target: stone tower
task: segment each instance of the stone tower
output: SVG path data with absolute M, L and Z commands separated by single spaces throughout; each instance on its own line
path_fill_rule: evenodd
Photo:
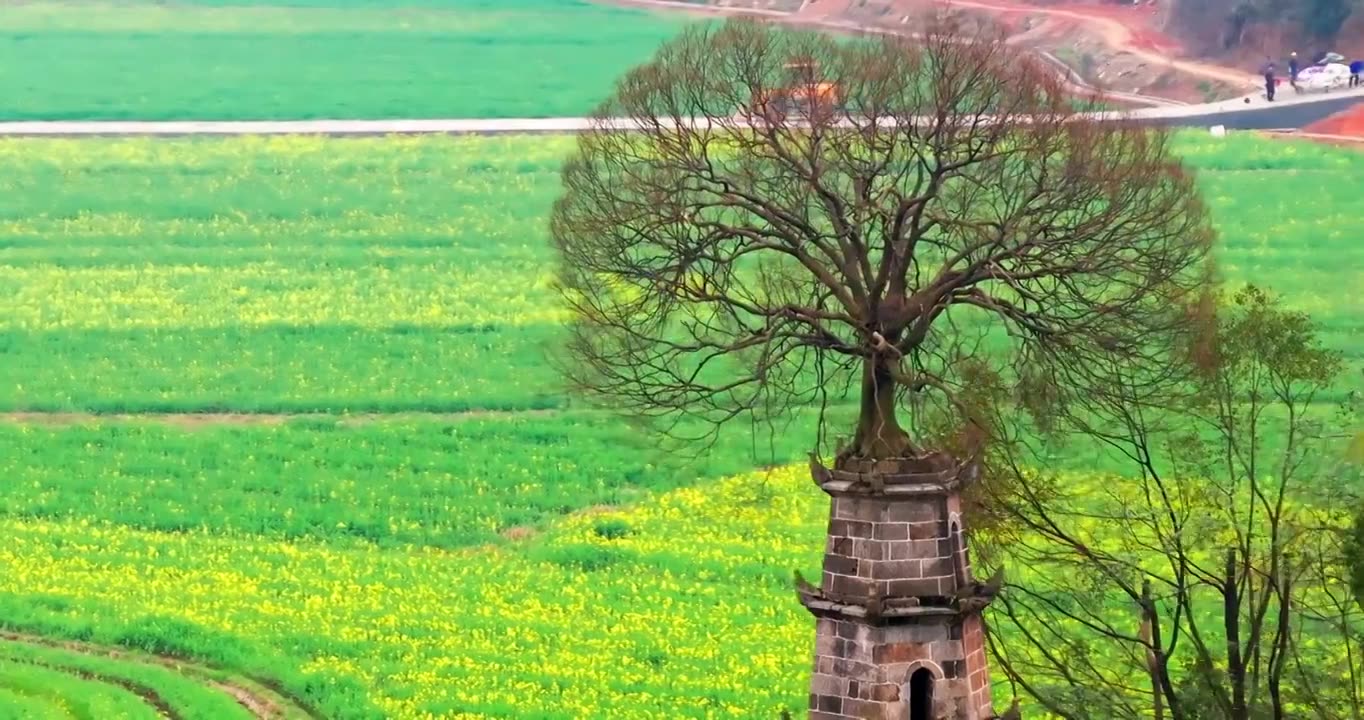
M 962 466 L 943 455 L 877 462 L 843 461 L 830 471 L 811 458 L 814 480 L 832 499 L 822 577 L 819 588 L 798 579 L 801 601 L 817 619 L 816 658 L 810 696 L 810 720 L 986 720 L 994 717 L 980 612 L 997 592 L 1001 577 L 988 584 L 973 581 L 961 519 L 959 491 L 976 476 L 976 465 Z

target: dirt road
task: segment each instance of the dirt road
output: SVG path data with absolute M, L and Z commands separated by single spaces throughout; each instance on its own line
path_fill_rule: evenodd
M 1163 67 L 1250 91 L 1258 87 L 1260 78 L 1249 73 L 1197 60 L 1176 58 L 1177 48 L 1160 46 L 1145 33 L 1140 37 L 1132 27 L 1099 11 L 1090 12 L 1079 9 L 1060 7 L 1045 7 L 1004 0 L 940 0 L 950 6 L 996 14 L 1018 14 L 1039 15 L 1052 20 L 1064 20 L 1087 27 L 1113 49 L 1129 54 L 1155 67 Z M 844 19 L 852 3 L 845 0 L 807 0 L 795 13 L 739 6 L 705 5 L 674 0 L 615 0 L 620 3 L 644 7 L 727 15 L 743 15 L 782 18 L 802 24 L 820 25 L 834 29 L 887 32 L 891 28 L 859 25 Z M 1140 93 L 1113 93 L 1114 99 L 1157 105 L 1170 105 L 1170 100 Z M 922 9 L 922 0 L 908 0 L 904 10 Z M 1073 74 L 1067 79 L 1084 90 L 1090 89 L 1086 84 L 1076 83 Z M 1028 31 L 1025 36 L 1035 36 L 1034 31 Z
M 1083 24 L 1093 30 L 1111 47 L 1139 58 L 1153 65 L 1168 67 L 1175 70 L 1240 87 L 1251 89 L 1258 87 L 1259 78 L 1249 73 L 1195 60 L 1173 58 L 1169 54 L 1150 47 L 1150 43 L 1137 42 L 1136 34 L 1132 28 L 1115 19 L 1098 14 L 1063 8 L 1052 8 L 1014 3 L 990 2 L 982 0 L 945 0 L 951 6 L 1003 14 L 1017 13 L 1036 14 L 1051 18 L 1062 18 Z

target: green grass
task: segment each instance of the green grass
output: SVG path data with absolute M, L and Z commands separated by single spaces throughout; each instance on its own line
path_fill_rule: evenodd
M 755 448 L 744 432 L 727 433 L 713 449 L 695 458 L 666 452 L 654 438 L 635 433 L 616 419 L 590 412 L 543 416 L 454 419 L 447 421 L 397 419 L 348 425 L 333 419 L 298 420 L 281 426 L 208 425 L 192 431 L 157 421 L 48 426 L 0 424 L 0 476 L 23 479 L 0 485 L 0 515 L 104 522 L 159 531 L 203 531 L 297 539 L 361 539 L 390 547 L 410 544 L 451 548 L 494 541 L 511 528 L 531 529 L 554 517 L 591 505 L 628 504 L 652 492 L 740 471 L 761 463 L 793 460 L 811 445 L 812 413 L 792 418 L 793 430 Z
M 17 699 L 22 698 L 32 702 L 21 703 L 22 713 L 19 717 L 40 718 L 71 718 L 81 720 L 102 720 L 106 719 L 149 720 L 159 717 L 154 708 L 129 690 L 121 687 L 79 677 L 62 671 L 28 663 L 0 660 L 0 690 Z M 37 705 L 50 706 L 39 711 Z
M 37 719 L 46 720 L 57 718 L 67 717 L 65 709 L 59 702 L 40 696 L 31 695 L 18 690 L 13 690 L 0 686 L 0 719 L 7 720 L 33 720 Z
M 67 706 L 70 717 L 92 720 L 123 718 L 163 717 L 157 710 L 158 705 L 187 718 L 212 718 L 216 720 L 251 720 L 254 716 L 224 691 L 208 686 L 173 669 L 139 662 L 21 643 L 0 644 L 0 684 L 11 689 L 27 689 L 31 695 L 46 695 Z
M 658 44 L 681 27 L 673 18 L 579 0 L 404 0 L 396 5 L 352 0 L 164 3 L 134 0 L 127 2 L 10 3 L 0 7 L 0 119 L 246 119 L 578 116 L 606 96 L 618 74 L 647 58 Z

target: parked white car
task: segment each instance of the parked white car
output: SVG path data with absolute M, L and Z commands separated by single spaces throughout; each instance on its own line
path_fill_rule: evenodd
M 1349 81 L 1350 73 L 1348 66 L 1342 63 L 1330 62 L 1330 63 L 1315 65 L 1304 68 L 1298 73 L 1297 80 L 1298 89 L 1302 91 L 1313 91 L 1328 92 L 1334 89 L 1347 87 Z

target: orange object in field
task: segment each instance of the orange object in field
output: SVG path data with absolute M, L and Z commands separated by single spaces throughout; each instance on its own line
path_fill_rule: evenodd
M 818 81 L 818 64 L 811 60 L 788 62 L 785 67 L 790 77 L 788 86 L 771 90 L 756 96 L 751 104 L 750 112 L 773 118 L 784 118 L 787 114 L 807 115 L 821 109 L 830 110 L 835 109 L 842 103 L 842 89 L 837 83 Z

